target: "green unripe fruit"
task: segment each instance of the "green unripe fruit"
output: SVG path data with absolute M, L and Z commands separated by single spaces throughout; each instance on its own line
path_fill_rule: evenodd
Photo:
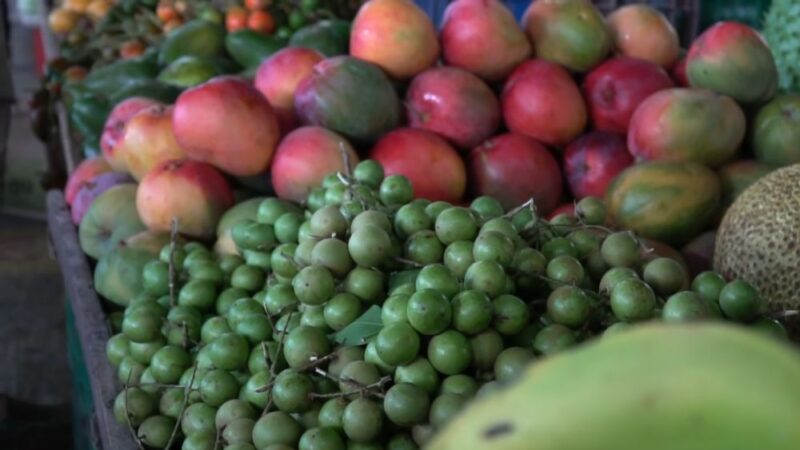
M 389 419 L 397 425 L 407 427 L 415 424 L 422 423 L 426 420 L 430 405 L 430 401 L 427 393 L 422 389 L 412 384 L 406 383 L 398 383 L 391 387 L 385 395 L 383 405 L 384 411 Z

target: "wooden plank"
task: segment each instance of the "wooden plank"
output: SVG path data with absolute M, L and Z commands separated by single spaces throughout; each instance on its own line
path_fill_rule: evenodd
M 70 300 L 80 341 L 91 383 L 94 411 L 97 421 L 97 430 L 103 450 L 134 450 L 138 448 L 127 426 L 116 421 L 112 409 L 114 400 L 121 388 L 117 380 L 116 370 L 107 359 L 105 353 L 105 346 L 110 336 L 110 329 L 98 297 L 93 287 L 93 277 L 86 257 L 80 249 L 76 229 L 72 222 L 62 191 L 52 190 L 47 195 L 48 228 L 55 255 L 61 269 L 66 291 Z

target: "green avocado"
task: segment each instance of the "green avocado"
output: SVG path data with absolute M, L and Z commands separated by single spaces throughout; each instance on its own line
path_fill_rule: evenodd
M 212 57 L 220 55 L 224 52 L 225 31 L 220 25 L 202 19 L 198 19 L 186 23 L 168 34 L 162 44 L 158 56 L 159 65 L 166 66 L 185 55 Z
M 351 26 L 350 22 L 336 19 L 330 20 L 323 20 L 304 27 L 294 33 L 289 42 L 290 47 L 302 47 L 317 50 L 325 56 L 330 57 L 338 55 L 347 54 L 349 49 L 350 30 Z
M 276 37 L 262 34 L 249 29 L 245 29 L 228 34 L 225 38 L 225 48 L 232 59 L 245 69 L 251 69 L 257 67 L 264 60 L 279 50 L 285 47 L 286 42 Z
M 200 84 L 221 73 L 214 61 L 208 58 L 187 55 L 177 59 L 164 68 L 158 76 L 158 80 L 164 83 L 182 88 L 188 88 Z
M 149 98 L 155 100 L 168 104 L 173 103 L 181 92 L 181 88 L 163 82 L 155 79 L 146 79 L 144 80 L 135 80 L 130 82 L 118 91 L 109 96 L 110 104 L 115 105 L 125 99 L 136 96 Z
M 158 66 L 149 55 L 144 55 L 140 57 L 122 60 L 100 67 L 91 71 L 82 82 L 83 87 L 89 90 L 99 94 L 108 96 L 113 94 L 121 89 L 132 81 L 139 80 L 147 80 L 155 78 L 158 73 Z

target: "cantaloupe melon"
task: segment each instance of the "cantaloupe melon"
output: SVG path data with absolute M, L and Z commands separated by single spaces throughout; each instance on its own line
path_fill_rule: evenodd
M 800 163 L 777 170 L 765 176 L 745 190 L 727 211 L 718 229 L 714 255 L 714 267 L 726 277 L 743 279 L 753 284 L 774 309 L 800 307 Z

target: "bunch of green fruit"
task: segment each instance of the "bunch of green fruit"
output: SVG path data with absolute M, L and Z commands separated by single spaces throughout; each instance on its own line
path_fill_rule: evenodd
M 113 406 L 118 419 L 136 429 L 137 437 L 148 447 L 163 448 L 183 438 L 182 450 L 213 449 L 414 449 L 420 447 L 474 398 L 516 378 L 534 361 L 602 333 L 617 332 L 642 321 L 734 320 L 784 336 L 782 325 L 764 315 L 764 305 L 754 288 L 741 281 L 726 282 L 720 275 L 706 271 L 692 280 L 680 262 L 651 254 L 630 232 L 607 230 L 604 203 L 591 197 L 577 203 L 576 215 L 562 215 L 549 222 L 537 216 L 532 201 L 508 212 L 491 197 L 478 197 L 467 207 L 413 198 L 411 183 L 403 176 L 385 176 L 381 165 L 366 159 L 350 173 L 331 173 L 302 206 L 271 197 L 259 205 L 256 220 L 243 220 L 232 228 L 232 237 L 241 255 L 217 256 L 199 243 L 171 244 L 143 269 L 144 294 L 130 302 L 121 319 L 121 332 L 110 339 L 106 350 L 125 387 Z

